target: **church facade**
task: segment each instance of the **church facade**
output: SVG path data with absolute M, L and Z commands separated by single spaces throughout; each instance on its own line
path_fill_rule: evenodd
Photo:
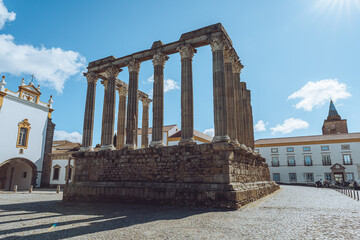
M 19 190 L 24 190 L 28 189 L 30 185 L 37 187 L 48 185 L 50 175 L 48 163 L 50 159 L 48 155 L 51 151 L 54 129 L 55 125 L 51 122 L 51 114 L 53 111 L 52 105 L 53 101 L 52 98 L 46 103 L 40 101 L 41 92 L 40 91 L 40 86 L 35 87 L 32 81 L 26 85 L 23 78 L 17 92 L 14 92 L 6 88 L 5 76 L 0 83 L 0 179 L 0 189 L 7 190 L 12 190 L 16 184 Z
M 360 133 L 348 133 L 347 120 L 341 118 L 337 111 L 333 102 L 331 100 L 330 104 L 328 117 L 324 122 L 322 129 L 323 135 L 265 139 L 260 139 L 255 142 L 255 150 L 259 152 L 266 160 L 269 166 L 270 173 L 272 180 L 280 183 L 293 184 L 313 184 L 319 180 L 324 181 L 324 180 L 337 182 L 354 181 L 360 182 Z

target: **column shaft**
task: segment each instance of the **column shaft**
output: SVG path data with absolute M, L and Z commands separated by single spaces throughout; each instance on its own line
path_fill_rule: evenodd
M 243 131 L 244 129 L 243 136 L 243 144 L 246 144 L 244 145 L 249 146 L 249 140 L 248 128 L 249 130 L 248 121 L 248 109 L 246 89 L 246 83 L 244 82 L 240 82 L 241 90 L 242 108 L 242 117 L 241 122 L 243 125 Z
M 114 66 L 110 67 L 106 70 L 107 79 L 105 105 L 104 112 L 104 123 L 102 131 L 103 135 L 103 143 L 101 147 L 101 149 L 105 150 L 109 149 L 114 150 L 115 148 L 113 144 L 114 136 L 115 109 L 116 95 L 116 80 L 117 76 L 120 71 L 120 69 Z
M 233 66 L 233 74 L 235 94 L 235 105 L 237 133 L 237 140 L 238 140 L 240 144 L 245 144 L 244 139 L 244 130 L 243 115 L 243 111 L 242 94 L 240 82 L 240 76 L 241 70 L 243 66 L 240 61 L 236 61 Z
M 116 149 L 118 150 L 124 147 L 125 143 L 125 135 L 126 111 L 126 104 L 127 90 L 125 87 L 121 87 L 118 92 L 119 92 L 119 100 L 118 115 L 117 134 Z
M 138 78 L 140 67 L 140 63 L 138 60 L 134 60 L 128 63 L 129 73 L 128 101 L 127 110 L 126 134 L 126 147 L 130 149 L 134 149 L 136 148 L 137 128 L 137 122 L 138 114 L 137 116 L 138 110 L 138 100 L 137 96 L 138 92 Z
M 148 131 L 149 125 L 149 108 L 150 100 L 148 99 L 143 99 L 142 102 L 143 107 L 142 120 L 142 130 L 141 143 L 141 147 L 143 148 L 147 148 L 149 145 Z
M 107 89 L 106 91 L 107 85 L 107 80 L 103 80 L 102 83 L 104 87 L 104 96 L 103 105 L 102 122 L 101 129 L 103 129 L 104 129 L 105 118 L 105 114 L 107 94 Z M 105 132 L 102 130 L 101 135 L 101 146 L 105 145 L 104 144 L 104 136 Z
M 227 134 L 227 122 L 226 103 L 225 84 L 224 61 L 224 53 L 223 55 L 224 47 L 224 43 L 222 37 L 216 37 L 211 39 L 210 43 L 212 48 L 213 58 L 213 84 L 214 106 L 214 122 L 215 134 L 213 142 L 227 142 L 230 140 Z
M 179 143 L 180 145 L 193 144 L 195 143 L 194 138 L 193 131 L 194 127 L 193 104 L 193 88 L 192 65 L 192 57 L 196 51 L 193 47 L 189 45 L 185 45 L 185 46 L 178 48 L 181 56 L 181 138 Z
M 84 118 L 83 135 L 81 151 L 93 150 L 92 145 L 93 137 L 94 117 L 95 103 L 96 89 L 96 85 L 98 78 L 99 77 L 95 74 L 90 72 L 85 75 L 87 77 L 88 81 L 86 100 Z
M 248 146 L 253 149 L 254 149 L 254 135 L 253 122 L 253 118 L 251 102 L 251 91 L 249 90 L 247 90 L 247 99 L 249 112 L 248 113 L 248 124 L 249 128 L 248 139 L 249 144 Z
M 225 64 L 224 63 L 225 71 L 225 79 L 226 97 L 226 101 L 227 123 L 227 133 L 233 143 L 238 144 L 237 135 L 236 115 L 235 108 L 235 97 L 234 93 L 235 91 L 235 87 L 233 75 L 233 67 L 234 57 L 233 52 L 231 49 L 227 49 L 224 54 L 224 58 Z
M 163 139 L 164 112 L 164 73 L 163 75 L 165 61 L 169 58 L 166 55 L 159 53 L 155 55 L 153 60 L 154 68 L 154 74 L 153 97 L 153 121 L 152 136 L 152 140 L 150 144 L 151 147 L 155 147 L 164 146 Z

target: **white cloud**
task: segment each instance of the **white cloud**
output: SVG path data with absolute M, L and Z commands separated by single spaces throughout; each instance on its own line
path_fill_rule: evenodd
M 320 107 L 329 102 L 330 98 L 334 101 L 340 99 L 344 99 L 350 97 L 351 95 L 347 90 L 347 86 L 343 83 L 339 83 L 337 79 L 325 79 L 318 81 L 314 82 L 310 81 L 304 86 L 299 90 L 290 95 L 287 100 L 301 98 L 299 99 L 303 99 L 295 105 L 296 109 L 302 108 L 307 111 L 312 111 L 312 109 Z
M 273 136 L 274 135 L 277 133 L 280 133 L 285 134 L 293 132 L 295 130 L 302 129 L 306 129 L 309 127 L 309 123 L 301 119 L 289 118 L 290 119 L 286 119 L 282 125 L 278 124 L 275 127 L 271 128 Z
M 14 21 L 16 17 L 16 14 L 13 12 L 8 12 L 8 10 L 5 5 L 4 6 L 3 0 L 0 0 L 0 29 L 4 29 L 3 28 L 6 22 Z
M 147 79 L 148 84 L 149 83 L 153 83 L 154 81 L 154 75 L 153 75 L 151 76 Z
M 266 122 L 266 124 L 263 120 L 259 120 L 255 125 L 254 128 L 255 132 L 262 132 L 266 131 L 266 126 L 270 123 Z
M 65 82 L 72 76 L 80 72 L 85 69 L 85 58 L 75 51 L 67 51 L 60 48 L 54 48 L 36 47 L 27 44 L 21 45 L 16 44 L 12 35 L 4 34 L 0 34 L 0 72 L 7 73 L 17 76 L 28 74 L 34 74 L 37 81 L 41 84 L 52 88 L 61 93 L 64 87 Z M 9 13 L 1 0 L 0 1 L 0 29 L 3 28 L 5 22 L 15 20 L 15 13 Z
M 180 89 L 180 87 L 177 82 L 171 79 L 168 79 L 164 81 L 164 92 L 167 92 L 173 90 Z
M 78 52 L 70 51 L 66 51 L 60 48 L 54 48 L 48 49 L 43 47 L 39 48 L 29 45 L 17 45 L 14 41 L 14 36 L 3 34 L 0 37 L 0 72 L 6 72 L 14 75 L 33 74 L 35 75 L 36 79 L 39 83 L 54 89 L 61 93 L 68 78 L 78 73 L 85 68 L 85 58 L 81 56 Z
M 54 140 L 57 141 L 62 140 L 66 140 L 75 143 L 81 143 L 82 141 L 82 135 L 78 132 L 71 132 L 71 133 L 64 131 L 55 131 L 54 134 Z
M 164 80 L 164 92 L 168 92 L 168 91 L 180 89 L 179 83 L 172 79 L 168 79 Z M 147 80 L 146 83 L 153 83 L 154 81 L 154 75 L 150 76 Z M 150 95 L 150 93 L 154 93 L 152 91 L 148 94 Z
M 215 134 L 214 129 L 215 128 L 210 128 L 212 129 L 206 129 L 203 133 L 208 135 L 212 137 L 214 137 Z

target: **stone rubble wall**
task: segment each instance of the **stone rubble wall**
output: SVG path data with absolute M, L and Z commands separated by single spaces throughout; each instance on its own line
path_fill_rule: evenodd
M 87 202 L 123 202 L 161 204 L 183 206 L 203 206 L 236 209 L 241 206 L 273 192 L 278 189 L 278 185 L 271 181 L 268 168 L 264 158 L 254 152 L 244 148 L 222 143 L 223 144 L 208 144 L 139 149 L 135 150 L 126 150 L 90 152 L 79 152 L 72 154 L 76 158 L 74 182 L 66 186 L 64 190 L 64 201 Z

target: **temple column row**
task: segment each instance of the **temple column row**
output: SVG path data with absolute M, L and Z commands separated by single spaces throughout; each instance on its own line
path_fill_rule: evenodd
M 240 72 L 243 67 L 239 61 L 235 61 L 234 51 L 228 47 L 223 37 L 219 36 L 209 40 L 213 55 L 213 84 L 214 106 L 214 118 L 215 134 L 213 142 L 232 142 L 236 144 L 241 143 L 253 147 L 252 111 L 250 100 L 250 92 L 246 88 L 246 84 L 240 81 Z M 126 94 L 123 90 L 119 90 L 119 111 L 117 131 L 117 149 L 124 147 L 132 149 L 136 148 L 137 138 L 138 104 L 138 78 L 140 67 L 140 60 L 128 61 L 129 76 L 128 99 L 126 112 Z M 192 59 L 196 50 L 191 45 L 185 45 L 178 48 L 181 58 L 181 139 L 179 144 L 194 144 L 193 133 L 193 98 Z M 154 72 L 154 82 L 153 125 L 151 147 L 163 146 L 164 104 L 164 65 L 168 57 L 162 53 L 158 53 L 153 56 Z M 115 81 L 120 69 L 113 66 L 106 69 L 107 81 L 103 81 L 105 87 L 102 132 L 102 149 L 114 149 L 113 143 L 115 102 Z M 95 75 L 88 73 L 88 88 L 84 121 L 83 150 L 91 150 L 93 126 L 94 104 L 96 82 Z M 148 143 L 148 118 L 149 102 L 143 101 L 142 147 L 146 147 Z M 125 138 L 125 115 L 126 117 L 126 144 L 124 144 Z

